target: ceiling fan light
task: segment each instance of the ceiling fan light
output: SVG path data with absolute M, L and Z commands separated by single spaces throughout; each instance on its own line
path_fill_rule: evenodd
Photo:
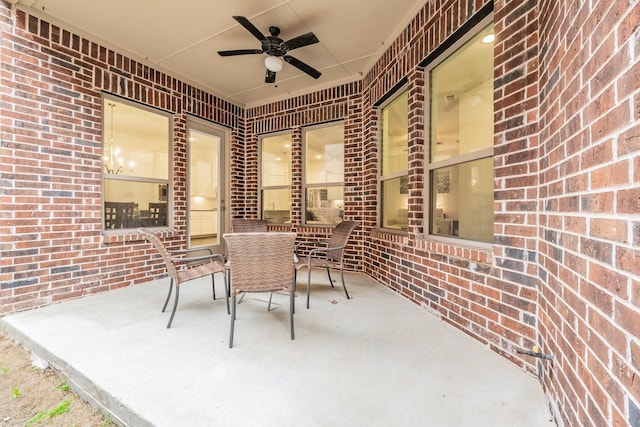
M 283 64 L 282 60 L 278 57 L 272 56 L 267 56 L 265 59 L 265 67 L 270 71 L 275 72 L 279 72 L 283 68 Z

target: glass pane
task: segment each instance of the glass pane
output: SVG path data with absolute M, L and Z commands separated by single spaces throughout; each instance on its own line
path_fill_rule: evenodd
M 310 130 L 305 133 L 305 137 L 306 149 L 305 153 L 306 161 L 305 169 L 306 177 L 306 184 L 331 183 L 343 182 L 344 160 L 344 125 L 338 125 L 336 126 L 324 127 Z
M 261 183 L 262 187 L 271 186 L 291 185 L 291 134 L 265 137 L 261 139 L 261 148 L 262 178 Z
M 307 188 L 306 195 L 306 224 L 336 224 L 342 221 L 344 212 L 343 207 L 344 203 L 343 198 L 343 186 L 331 186 L 327 187 L 319 187 Z
M 103 118 L 104 150 L 103 161 L 105 174 L 120 175 L 161 179 L 168 179 L 169 173 L 169 116 L 152 112 L 145 109 L 109 99 L 103 99 Z
M 382 227 L 387 228 L 406 230 L 408 225 L 408 197 L 407 184 L 408 180 L 407 176 L 402 176 L 397 178 L 386 180 L 382 182 Z
M 220 165 L 219 159 L 221 140 L 219 136 L 210 134 L 193 129 L 189 129 L 189 187 L 190 191 L 189 206 L 189 247 L 216 245 L 220 244 L 218 205 L 218 185 L 220 173 L 219 169 Z
M 266 189 L 262 191 L 262 201 L 263 219 L 266 219 L 270 223 L 282 224 L 290 222 L 291 189 Z
M 406 91 L 401 94 L 392 102 L 382 109 L 382 175 L 385 176 L 395 173 L 408 170 L 408 96 Z
M 432 171 L 431 180 L 431 191 L 434 196 L 434 201 L 431 216 L 431 234 L 453 236 L 476 241 L 492 242 L 493 238 L 493 158 L 486 158 Z
M 133 228 L 140 227 L 167 226 L 167 186 L 158 184 L 110 179 L 105 179 L 105 190 L 104 194 L 105 206 L 105 229 Z
M 481 32 L 430 72 L 430 84 L 431 163 L 493 146 L 493 42 L 483 42 L 484 37 L 493 32 L 492 24 Z

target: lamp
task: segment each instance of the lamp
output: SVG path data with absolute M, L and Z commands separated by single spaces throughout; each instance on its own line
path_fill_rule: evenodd
M 278 57 L 274 56 L 267 56 L 265 59 L 265 66 L 269 71 L 274 72 L 278 72 L 282 70 L 283 64 L 282 60 Z
M 482 43 L 487 44 L 493 43 L 495 38 L 494 34 L 488 34 L 482 38 Z
M 118 174 L 122 171 L 123 163 L 124 163 L 123 158 L 119 156 L 121 152 L 120 148 L 114 147 L 114 134 L 113 130 L 114 122 L 114 110 L 113 110 L 116 105 L 113 103 L 108 103 L 108 105 L 111 109 L 110 135 L 109 138 L 109 155 L 104 157 L 104 166 L 108 174 Z M 129 171 L 132 172 L 135 165 L 135 161 L 129 161 Z

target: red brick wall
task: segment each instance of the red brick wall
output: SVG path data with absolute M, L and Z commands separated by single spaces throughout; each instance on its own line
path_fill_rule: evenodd
M 639 1 L 595 2 L 540 2 L 540 23 L 539 54 L 540 76 L 539 221 L 538 239 L 541 286 L 539 304 L 539 337 L 547 350 L 556 354 L 556 362 L 542 365 L 545 385 L 566 426 L 591 425 L 599 426 L 640 425 L 640 89 L 640 5 Z
M 231 142 L 235 153 L 242 146 L 236 142 L 243 136 L 243 109 L 62 29 L 18 11 L 14 16 L 3 2 L 0 13 L 2 35 L 0 81 L 2 99 L 0 105 L 1 128 L 0 169 L 2 191 L 0 195 L 0 313 L 8 313 L 150 280 L 162 272 L 152 249 L 134 233 L 102 235 L 101 202 L 102 147 L 101 142 L 101 92 L 117 95 L 174 113 L 174 173 L 172 177 L 175 231 L 165 236 L 176 245 L 184 247 L 186 231 L 186 116 L 192 114 L 234 129 Z M 237 185 L 242 158 L 236 155 L 232 185 Z
M 510 1 L 508 7 L 497 4 L 494 17 L 497 41 L 495 45 L 495 163 L 496 167 L 495 194 L 495 243 L 493 251 L 433 242 L 421 234 L 429 229 L 424 216 L 424 164 L 428 159 L 428 142 L 425 138 L 425 80 L 420 65 L 434 58 L 433 52 L 441 45 L 456 36 L 456 32 L 471 19 L 490 10 L 491 2 L 446 1 L 428 3 L 365 78 L 364 95 L 365 120 L 377 123 L 376 103 L 406 79 L 409 96 L 409 235 L 397 235 L 373 229 L 365 241 L 365 251 L 371 255 L 365 259 L 365 272 L 418 304 L 428 308 L 442 318 L 523 368 L 535 373 L 534 362 L 515 354 L 515 347 L 529 348 L 536 342 L 537 274 L 536 254 L 537 138 L 537 63 L 536 52 L 537 18 L 535 2 Z M 365 150 L 377 156 L 378 124 L 365 128 Z M 374 202 L 364 207 L 370 225 L 376 222 L 376 206 Z M 374 191 L 377 177 L 374 170 L 368 169 L 366 186 Z
M 489 284 L 501 293 L 500 300 L 506 310 L 495 330 L 500 334 L 502 329 L 511 330 L 508 334 L 517 339 L 513 344 L 529 349 L 537 343 L 536 331 L 538 278 L 537 237 L 537 214 L 538 180 L 537 176 L 538 130 L 537 102 L 538 92 L 538 15 L 537 2 L 528 0 L 496 2 L 494 19 L 496 39 L 495 45 L 494 122 L 495 145 L 494 150 L 494 204 L 495 208 L 494 225 L 494 247 L 493 252 L 495 269 Z

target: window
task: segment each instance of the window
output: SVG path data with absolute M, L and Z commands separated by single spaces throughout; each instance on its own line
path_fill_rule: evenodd
M 430 67 L 427 77 L 429 94 L 428 122 L 430 126 L 430 160 L 427 167 L 430 197 L 429 216 L 430 220 L 429 229 L 431 234 L 485 242 L 491 242 L 493 238 L 493 41 L 493 25 L 489 25 L 471 37 L 461 41 L 461 46 L 454 47 L 454 51 Z
M 169 116 L 135 104 L 112 98 L 104 97 L 103 103 L 103 171 L 104 229 L 136 228 L 142 226 L 168 226 L 167 204 L 170 200 L 168 192 L 169 184 L 169 147 L 170 123 Z
M 382 227 L 395 229 L 406 230 L 408 225 L 408 192 L 407 188 L 408 178 L 408 96 L 406 90 L 381 109 L 381 176 L 380 180 L 381 202 L 381 215 L 380 222 Z
M 260 142 L 261 179 L 260 181 L 262 218 L 270 223 L 281 224 L 290 222 L 291 194 L 291 133 L 261 137 Z
M 342 221 L 343 217 L 344 193 L 343 183 L 344 169 L 344 128 L 343 124 L 319 127 L 306 130 L 304 134 L 305 175 L 305 224 L 336 224 Z

